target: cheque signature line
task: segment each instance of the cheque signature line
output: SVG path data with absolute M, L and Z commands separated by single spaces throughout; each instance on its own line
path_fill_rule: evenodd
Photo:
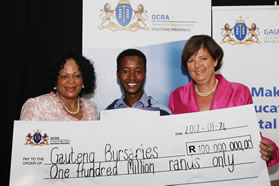
M 194 182 L 186 183 L 170 184 L 166 186 L 172 186 L 183 185 L 198 184 L 214 183 L 219 182 L 234 181 L 249 179 L 254 179 L 259 177 L 257 176 L 253 176 L 251 177 L 245 177 L 230 179 L 218 180 L 214 180 L 202 182 Z

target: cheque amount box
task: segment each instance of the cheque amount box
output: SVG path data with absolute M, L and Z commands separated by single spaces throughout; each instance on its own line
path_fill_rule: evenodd
M 193 155 L 197 155 L 208 154 L 224 152 L 240 151 L 244 151 L 253 148 L 253 144 L 252 142 L 251 135 L 244 135 L 242 136 L 236 136 L 232 137 L 220 138 L 204 140 L 196 141 L 186 142 L 186 152 L 188 156 Z

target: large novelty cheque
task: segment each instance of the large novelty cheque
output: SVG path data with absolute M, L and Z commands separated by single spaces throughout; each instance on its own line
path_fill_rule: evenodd
M 266 164 L 260 157 L 259 148 L 260 136 L 253 105 L 237 107 L 197 113 L 145 118 L 139 116 L 133 120 L 113 120 L 82 122 L 43 122 L 15 121 L 12 154 L 12 160 L 10 180 L 10 185 L 74 185 L 195 185 L 251 185 L 255 186 L 270 185 Z

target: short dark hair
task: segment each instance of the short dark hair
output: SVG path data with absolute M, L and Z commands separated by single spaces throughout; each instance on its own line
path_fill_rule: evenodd
M 119 72 L 121 60 L 125 57 L 128 56 L 136 56 L 142 59 L 144 63 L 144 71 L 146 71 L 146 57 L 140 50 L 136 49 L 127 49 L 123 51 L 118 55 L 117 60 L 117 72 Z
M 62 51 L 58 53 L 57 54 L 55 58 L 55 59 L 50 68 L 50 72 L 49 72 L 47 81 L 48 83 L 48 89 L 49 91 L 53 90 L 53 87 L 55 87 L 57 83 L 59 72 L 60 70 L 64 68 L 64 64 L 66 63 L 66 60 L 71 59 L 75 60 L 75 61 L 78 66 L 82 76 L 83 80 L 84 87 L 85 88 L 81 89 L 80 96 L 84 94 L 94 93 L 95 92 L 96 84 L 96 77 L 95 70 L 93 64 L 90 60 L 83 56 L 71 51 Z
M 213 59 L 218 61 L 216 66 L 214 70 L 216 71 L 220 69 L 222 65 L 223 55 L 224 55 L 223 50 L 210 36 L 206 35 L 195 35 L 190 38 L 185 45 L 182 52 L 181 63 L 183 68 L 187 69 L 187 62 L 190 57 L 194 54 L 201 48 L 203 48 L 207 50 Z

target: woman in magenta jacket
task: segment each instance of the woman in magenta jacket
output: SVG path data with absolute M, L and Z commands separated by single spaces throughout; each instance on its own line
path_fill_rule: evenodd
M 222 67 L 223 52 L 222 48 L 210 37 L 206 35 L 197 35 L 190 38 L 183 49 L 182 56 L 182 66 L 187 69 L 192 79 L 186 86 L 179 87 L 171 93 L 168 106 L 174 115 L 175 114 L 187 113 L 219 109 L 243 105 L 252 104 L 253 102 L 249 88 L 243 84 L 230 82 L 224 78 L 221 74 L 214 73 Z M 272 141 L 262 136 L 260 147 L 261 157 L 267 162 L 268 166 L 274 166 L 279 160 L 279 153 L 277 145 Z

